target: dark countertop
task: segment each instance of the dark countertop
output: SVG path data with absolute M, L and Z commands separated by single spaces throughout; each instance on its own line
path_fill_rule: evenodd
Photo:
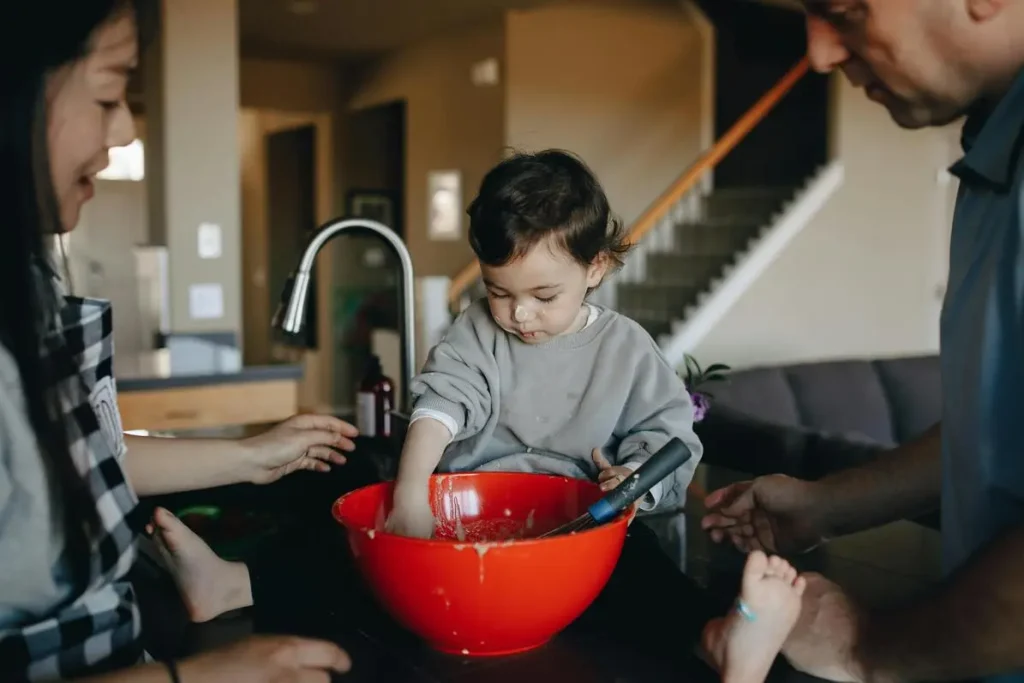
M 245 366 L 238 370 L 219 372 L 185 373 L 176 373 L 118 376 L 116 379 L 119 392 L 143 391 L 176 388 L 282 380 L 300 380 L 303 375 L 303 366 L 299 364 L 273 364 L 257 366 Z
M 608 683 L 676 681 L 714 681 L 718 678 L 691 654 L 692 637 L 703 625 L 708 604 L 726 606 L 735 595 L 743 557 L 731 549 L 713 546 L 699 529 L 697 514 L 688 519 L 688 578 L 673 570 L 630 583 L 612 584 L 589 611 L 545 647 L 523 655 L 491 659 L 465 659 L 433 653 L 383 613 L 347 566 L 347 550 L 342 532 L 329 517 L 329 503 L 344 492 L 375 481 L 394 459 L 394 444 L 360 442 L 348 465 L 324 476 L 302 472 L 268 487 L 234 486 L 146 501 L 165 505 L 173 510 L 204 503 L 264 512 L 274 520 L 275 533 L 249 555 L 257 607 L 199 626 L 185 624 L 165 576 L 160 591 L 140 588 L 146 632 L 163 643 L 149 646 L 155 655 L 163 651 L 179 655 L 255 632 L 296 633 L 335 640 L 350 652 L 356 665 L 351 674 L 339 680 L 413 682 L 449 681 L 482 682 L 565 680 Z M 868 603 L 891 603 L 926 590 L 937 574 L 938 536 L 934 531 L 907 521 L 841 539 L 796 559 L 800 569 L 820 571 Z M 669 633 L 642 614 L 625 620 L 613 604 L 636 603 L 636 586 L 646 583 L 653 594 L 675 596 L 675 607 L 669 607 L 674 630 Z M 780 660 L 769 680 L 792 682 L 814 680 L 793 671 Z M 640 549 L 631 562 L 643 572 L 660 561 Z M 657 605 L 663 610 L 674 602 L 670 596 Z M 177 610 L 177 626 L 170 617 Z

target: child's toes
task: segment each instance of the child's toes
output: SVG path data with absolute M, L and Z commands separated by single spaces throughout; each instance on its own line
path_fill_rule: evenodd
M 744 589 L 747 589 L 749 582 L 754 582 L 762 580 L 768 572 L 769 561 L 765 553 L 759 550 L 754 550 L 749 553 L 744 569 L 743 578 Z
M 774 576 L 784 579 L 790 566 L 784 559 L 774 554 L 768 561 L 768 573 Z
M 794 581 L 792 585 L 795 592 L 798 596 L 802 596 L 806 588 L 806 579 L 802 576 L 798 576 Z

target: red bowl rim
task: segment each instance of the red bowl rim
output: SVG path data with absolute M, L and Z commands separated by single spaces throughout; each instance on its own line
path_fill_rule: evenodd
M 435 539 L 422 539 L 399 535 L 365 526 L 357 526 L 343 522 L 338 511 L 345 499 L 370 487 L 394 484 L 391 480 L 368 485 L 346 493 L 336 499 L 331 508 L 333 519 L 346 530 L 367 533 L 372 531 L 376 534 L 382 534 L 399 542 L 437 546 L 509 547 L 514 546 L 531 546 L 557 539 L 576 538 L 598 533 L 609 533 L 614 529 L 628 524 L 629 510 L 623 511 L 609 522 L 569 535 L 562 535 L 550 538 L 534 538 L 515 540 L 476 542 Z M 431 475 L 431 479 L 438 478 L 467 478 L 473 476 L 502 475 L 529 476 L 585 483 L 595 487 L 599 486 L 592 482 L 559 475 L 540 473 L 516 472 L 458 472 L 454 473 L 438 473 Z

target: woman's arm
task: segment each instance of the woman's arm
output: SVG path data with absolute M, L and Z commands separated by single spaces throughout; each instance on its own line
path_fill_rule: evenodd
M 241 441 L 230 440 L 161 438 L 127 435 L 125 439 L 127 447 L 125 466 L 127 477 L 140 497 L 220 486 L 247 481 L 247 456 Z
M 230 681 L 243 681 L 247 683 L 272 683 L 278 681 L 327 681 L 330 673 L 346 673 L 351 667 L 351 660 L 347 653 L 331 642 L 288 636 L 251 636 L 235 644 L 183 660 L 176 666 L 180 683 L 218 683 Z M 82 680 L 81 683 L 168 683 L 172 680 L 167 665 L 153 663 Z
M 126 435 L 125 467 L 129 481 L 140 496 L 147 496 L 207 488 L 238 483 L 266 484 L 298 470 L 328 471 L 331 464 L 344 465 L 345 457 L 338 451 L 350 451 L 355 448 L 351 439 L 357 435 L 355 427 L 334 417 L 321 415 L 299 415 L 258 436 L 242 440 L 158 438 Z

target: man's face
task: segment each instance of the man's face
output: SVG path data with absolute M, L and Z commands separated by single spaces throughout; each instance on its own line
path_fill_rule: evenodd
M 944 125 L 962 116 L 981 95 L 980 85 L 964 75 L 959 62 L 976 37 L 973 33 L 977 28 L 971 20 L 963 0 L 804 0 L 807 13 L 808 54 L 812 68 L 823 73 L 840 68 L 855 87 L 863 88 L 868 98 L 884 106 L 898 125 L 907 128 Z

